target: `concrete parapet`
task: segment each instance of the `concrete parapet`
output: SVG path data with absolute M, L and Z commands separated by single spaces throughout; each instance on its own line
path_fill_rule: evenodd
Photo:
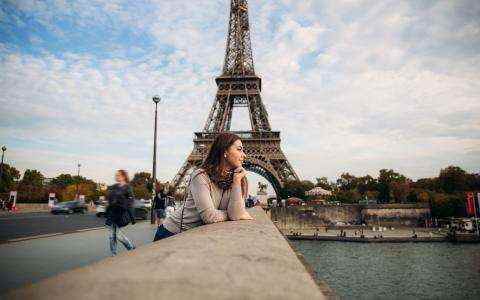
M 5 295 L 4 299 L 126 299 L 310 299 L 328 299 L 334 295 L 325 295 L 282 235 L 260 207 L 248 209 L 254 220 L 217 223 L 198 227 L 180 234 L 139 248 L 112 258 L 47 279 Z

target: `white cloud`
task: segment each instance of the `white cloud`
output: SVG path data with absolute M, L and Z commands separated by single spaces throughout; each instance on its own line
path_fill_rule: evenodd
M 478 172 L 480 167 L 479 102 L 480 32 L 480 6 L 476 1 L 421 3 L 416 2 L 302 1 L 252 1 L 250 6 L 253 46 L 257 73 L 263 78 L 263 99 L 268 109 L 273 130 L 281 130 L 284 151 L 299 175 L 308 179 L 324 176 L 334 179 L 346 170 L 359 175 L 369 173 L 375 176 L 380 168 L 392 168 L 414 178 L 435 176 L 441 168 L 454 163 L 471 172 Z M 153 113 L 152 94 L 162 94 L 159 119 L 159 171 L 161 179 L 170 180 L 192 148 L 192 132 L 202 129 L 216 91 L 213 79 L 221 70 L 226 41 L 228 5 L 223 1 L 192 1 L 136 3 L 109 2 L 96 7 L 88 2 L 19 2 L 20 9 L 53 31 L 64 32 L 53 20 L 78 15 L 77 25 L 95 28 L 95 24 L 106 24 L 114 30 L 116 24 L 128 26 L 138 34 L 152 39 L 153 49 L 137 49 L 138 57 L 122 57 L 122 49 L 111 59 L 96 57 L 94 53 L 65 53 L 58 55 L 42 52 L 37 55 L 30 55 L 5 45 L 0 46 L 0 77 L 1 133 L 2 141 L 16 141 L 8 155 L 21 169 L 35 167 L 52 176 L 75 167 L 78 160 L 85 164 L 85 173 L 98 180 L 110 182 L 112 170 L 124 165 L 131 170 L 150 170 Z M 21 144 L 33 144 L 39 149 L 31 149 Z

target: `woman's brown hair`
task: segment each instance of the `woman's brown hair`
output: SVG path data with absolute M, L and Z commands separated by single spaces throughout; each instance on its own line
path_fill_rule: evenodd
M 125 179 L 126 183 L 129 183 L 130 181 L 128 174 L 128 172 L 126 170 L 122 169 L 118 170 L 117 172 Z
M 240 140 L 240 137 L 234 134 L 225 132 L 221 133 L 216 137 L 209 150 L 206 159 L 202 163 L 201 168 L 210 176 L 210 180 L 213 177 L 220 177 L 223 170 L 221 165 L 224 154 L 237 140 Z M 248 182 L 246 177 L 243 177 L 241 183 L 242 195 L 245 200 L 248 195 Z

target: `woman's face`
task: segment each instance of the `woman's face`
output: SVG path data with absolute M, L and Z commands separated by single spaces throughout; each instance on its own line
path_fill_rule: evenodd
M 234 168 L 241 167 L 246 157 L 246 155 L 244 152 L 243 144 L 242 144 L 241 140 L 236 140 L 227 150 L 224 155 L 225 160 L 229 168 Z
M 115 181 L 119 183 L 123 180 L 123 176 L 118 172 L 116 172 L 115 175 Z

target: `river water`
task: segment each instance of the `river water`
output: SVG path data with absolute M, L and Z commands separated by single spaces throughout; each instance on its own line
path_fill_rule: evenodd
M 421 243 L 366 243 L 323 241 L 292 241 L 293 244 L 318 274 L 341 299 L 480 299 L 480 244 Z

